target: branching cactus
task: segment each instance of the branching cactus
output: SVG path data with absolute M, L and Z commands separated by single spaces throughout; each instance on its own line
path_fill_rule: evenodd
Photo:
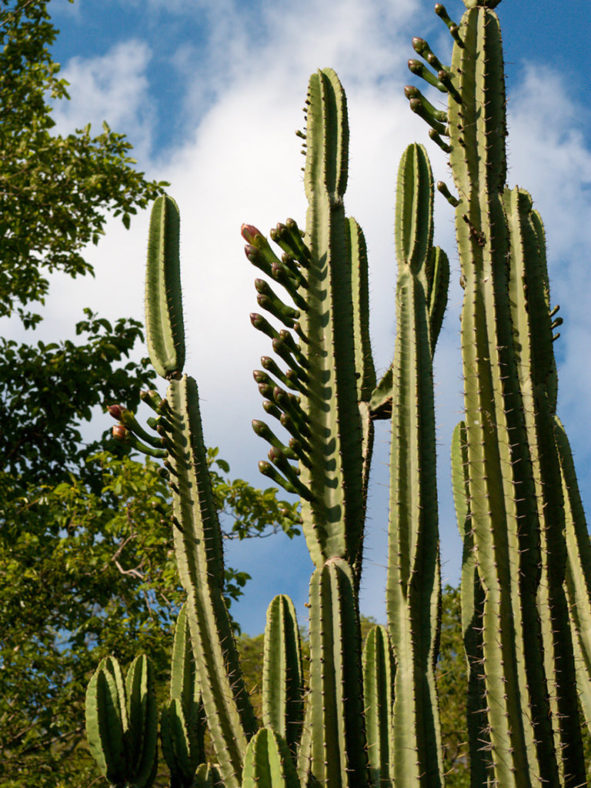
M 458 197 L 442 183 L 440 189 L 454 207 L 464 295 L 461 330 L 465 393 L 465 422 L 456 430 L 453 447 L 454 487 L 459 524 L 465 538 L 465 563 L 463 575 L 464 636 L 471 668 L 471 710 L 481 709 L 471 721 L 474 786 L 487 774 L 497 785 L 585 785 L 572 647 L 564 585 L 566 557 L 564 505 L 554 431 L 556 380 L 543 229 L 526 192 L 506 189 L 506 120 L 502 43 L 495 8 L 501 0 L 464 0 L 467 9 L 459 25 L 453 23 L 441 3 L 435 7 L 454 39 L 451 67 L 445 68 L 423 39 L 413 39 L 413 47 L 425 62 L 409 60 L 410 70 L 449 96 L 447 113 L 435 110 L 414 86 L 406 89 L 412 109 L 428 121 L 431 136 L 448 154 Z M 477 755 L 476 740 L 487 749 L 489 754 Z
M 212 778 L 197 767 L 199 743 L 192 740 L 187 726 L 200 693 L 222 781 L 227 788 L 254 788 L 254 784 L 297 786 L 367 786 L 375 783 L 378 769 L 380 784 L 439 784 L 441 759 L 433 671 L 436 649 L 440 589 L 435 484 L 432 360 L 446 302 L 448 270 L 446 256 L 432 245 L 433 176 L 423 147 L 411 146 L 401 162 L 396 229 L 400 271 L 398 294 L 400 325 L 394 364 L 377 388 L 369 340 L 367 252 L 358 222 L 345 216 L 343 198 L 347 180 L 348 128 L 345 94 L 335 73 L 328 68 L 311 76 L 306 105 L 305 189 L 309 204 L 305 232 L 289 219 L 270 232 L 278 252 L 254 226 L 243 225 L 247 258 L 268 277 L 255 280 L 259 305 L 270 316 L 251 314 L 252 324 L 270 338 L 274 356 L 264 356 L 255 375 L 266 414 L 280 423 L 272 429 L 265 421 L 254 420 L 253 430 L 270 444 L 268 459 L 259 464 L 260 470 L 290 492 L 300 494 L 303 528 L 315 569 L 310 582 L 310 656 L 308 689 L 304 692 L 298 627 L 292 602 L 281 595 L 269 607 L 263 678 L 263 729 L 258 731 L 240 673 L 230 620 L 223 599 L 223 556 L 221 535 L 208 475 L 195 380 L 182 374 L 184 351 L 178 251 L 179 219 L 177 206 L 169 196 L 157 199 L 151 219 L 146 296 L 146 321 L 150 354 L 156 369 L 170 382 L 165 399 L 150 391 L 143 398 L 156 413 L 145 430 L 128 410 L 117 409 L 121 437 L 139 449 L 164 459 L 162 473 L 168 478 L 173 496 L 173 530 L 179 573 L 188 598 L 178 624 L 173 657 L 173 693 L 163 715 L 163 750 L 177 785 Z M 366 500 L 373 439 L 373 420 L 393 416 L 393 509 L 404 514 L 393 514 L 389 613 L 391 634 L 396 639 L 392 655 L 389 637 L 365 656 L 365 676 L 378 716 L 372 720 L 372 750 L 380 736 L 379 767 L 366 745 L 358 592 L 360 583 Z M 185 615 L 188 623 L 196 673 L 194 693 L 187 684 Z M 407 440 L 417 446 L 405 481 L 403 469 Z M 402 681 L 395 701 L 393 655 Z M 422 461 L 430 467 L 421 481 L 416 475 Z
M 424 147 L 409 145 L 400 164 L 395 218 L 397 331 L 393 364 L 377 385 L 369 338 L 367 254 L 362 230 L 343 207 L 348 171 L 348 125 L 345 93 L 334 71 L 324 68 L 310 77 L 306 107 L 304 182 L 308 206 L 304 230 L 291 219 L 271 230 L 270 241 L 252 225 L 242 225 L 247 257 L 265 276 L 254 281 L 262 313 L 251 314 L 251 323 L 270 339 L 271 350 L 254 374 L 269 422 L 256 418 L 252 428 L 269 444 L 268 457 L 259 463 L 260 472 L 300 498 L 303 529 L 314 567 L 309 590 L 310 662 L 306 687 L 294 604 L 281 594 L 270 604 L 265 641 L 262 729 L 256 721 L 242 679 L 229 616 L 224 603 L 222 538 L 208 473 L 196 381 L 182 372 L 185 356 L 179 266 L 179 214 L 170 197 L 156 200 L 150 228 L 146 296 L 147 341 L 154 366 L 168 382 L 166 397 L 148 391 L 143 400 L 156 412 L 145 430 L 128 410 L 117 409 L 117 434 L 135 448 L 160 458 L 174 498 L 172 527 L 180 578 L 187 596 L 175 639 L 171 701 L 164 712 L 163 751 L 178 785 L 200 785 L 346 788 L 440 786 L 444 783 L 434 670 L 439 636 L 440 574 L 436 481 L 433 358 L 447 300 L 449 267 L 446 255 L 433 246 L 433 177 Z M 405 89 L 412 110 L 428 122 L 430 136 L 449 156 L 457 197 L 441 182 L 437 187 L 454 207 L 464 295 L 461 334 L 466 413 L 452 441 L 453 492 L 464 551 L 462 578 L 462 625 L 470 676 L 468 697 L 472 786 L 526 787 L 540 784 L 573 788 L 586 784 L 577 703 L 591 721 L 591 551 L 568 442 L 556 415 L 557 381 L 552 335 L 560 320 L 550 306 L 543 226 L 526 191 L 506 188 L 504 60 L 495 0 L 464 0 L 467 10 L 458 26 L 440 3 L 435 8 L 454 40 L 451 66 L 445 67 L 423 39 L 415 38 L 410 70 L 449 98 L 447 110 L 437 108 L 413 85 Z M 375 419 L 391 418 L 392 431 L 387 600 L 388 626 L 372 630 L 362 655 L 359 608 L 366 503 Z M 151 738 L 134 730 L 145 718 L 128 708 L 118 665 L 112 659 L 100 667 L 89 688 L 89 734 L 102 770 L 115 785 L 130 779 L 120 771 L 124 748 L 131 746 L 146 786 L 151 778 Z M 197 721 L 200 697 L 217 764 L 201 764 L 201 730 L 188 724 Z

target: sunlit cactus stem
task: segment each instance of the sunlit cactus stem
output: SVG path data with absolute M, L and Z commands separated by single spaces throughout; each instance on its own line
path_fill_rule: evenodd
M 194 379 L 182 374 L 183 355 L 174 349 L 185 346 L 180 311 L 180 276 L 178 270 L 178 221 L 171 226 L 166 221 L 175 219 L 174 205 L 170 204 L 171 215 L 162 216 L 163 206 L 156 203 L 151 227 L 146 292 L 146 323 L 162 327 L 163 345 L 156 341 L 149 345 L 151 359 L 157 369 L 169 379 L 165 413 L 168 427 L 162 436 L 168 456 L 173 502 L 173 533 L 179 576 L 187 595 L 186 612 L 189 625 L 197 675 L 208 725 L 226 788 L 240 788 L 244 755 L 248 740 L 256 730 L 256 723 L 239 668 L 231 621 L 223 597 L 224 568 L 221 531 L 211 485 L 202 430 L 197 386 Z
M 170 701 L 163 708 L 161 716 L 161 736 L 162 752 L 170 771 L 170 788 L 189 788 L 193 786 L 198 765 L 205 762 L 204 739 L 205 723 L 198 679 L 196 673 L 185 606 L 182 607 L 177 618 L 171 661 Z
M 448 267 L 446 255 L 433 249 L 433 179 L 425 148 L 415 144 L 406 149 L 399 164 L 395 225 L 395 237 L 398 272 L 396 297 L 397 327 L 395 350 L 391 376 L 392 441 L 388 571 L 386 597 L 388 623 L 396 664 L 393 716 L 393 775 L 396 784 L 435 786 L 442 784 L 441 746 L 434 670 L 439 627 L 440 589 L 439 545 L 436 482 L 435 424 L 433 381 L 433 354 L 447 298 Z M 431 298 L 435 282 L 435 297 Z
M 112 657 L 104 658 L 88 684 L 86 699 L 86 728 L 90 749 L 102 773 L 114 788 L 133 786 L 137 788 L 150 788 L 156 776 L 157 762 L 157 740 L 158 722 L 155 693 L 150 663 L 144 654 L 136 658 L 128 669 L 125 681 L 118 661 Z
M 493 9 L 500 0 L 465 0 L 467 9 L 459 26 L 453 24 L 441 3 L 435 8 L 454 38 L 451 69 L 438 72 L 436 78 L 448 91 L 449 158 L 458 197 L 454 197 L 443 183 L 439 189 L 456 208 L 456 230 L 464 290 L 461 337 L 465 387 L 465 437 L 454 451 L 465 478 L 455 469 L 456 488 L 464 487 L 457 519 L 469 518 L 464 584 L 465 624 L 472 615 L 482 631 L 481 637 L 464 632 L 476 688 L 480 680 L 481 704 L 487 716 L 484 738 L 490 746 L 490 779 L 505 787 L 544 784 L 575 786 L 585 781 L 573 696 L 572 658 L 563 589 L 564 541 L 560 524 L 562 505 L 548 405 L 539 376 L 553 376 L 547 305 L 532 305 L 539 296 L 521 263 L 536 258 L 536 249 L 523 249 L 523 232 L 531 237 L 525 243 L 538 247 L 544 242 L 518 218 L 520 194 L 505 192 L 506 166 L 506 130 L 504 68 L 499 22 Z M 430 50 L 424 42 L 414 49 L 430 64 Z M 528 320 L 538 320 L 545 333 L 541 336 Z M 425 77 L 425 68 L 411 67 L 412 71 Z M 533 276 L 544 279 L 539 270 Z
M 364 705 L 369 767 L 369 781 L 371 788 L 380 788 L 385 785 L 390 785 L 394 763 L 393 743 L 391 733 L 395 667 L 389 634 L 385 626 L 377 625 L 368 632 L 363 649 L 363 671 Z
M 263 688 L 263 724 L 279 734 L 295 757 L 302 732 L 304 708 L 304 686 L 300 638 L 294 604 L 286 595 L 278 595 L 272 600 L 267 612 L 267 622 L 264 639 Z

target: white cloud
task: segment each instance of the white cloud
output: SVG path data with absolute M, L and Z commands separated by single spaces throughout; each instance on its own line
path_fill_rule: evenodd
M 581 426 L 591 423 L 591 399 L 588 394 L 591 381 L 587 360 L 591 343 L 591 323 L 589 319 L 589 295 L 591 291 L 591 267 L 588 262 L 591 243 L 591 151 L 586 145 L 583 130 L 591 117 L 588 107 L 582 107 L 563 76 L 547 66 L 530 65 L 525 67 L 523 81 L 510 99 L 510 179 L 530 192 L 545 224 L 552 299 L 553 304 L 560 304 L 565 324 L 560 328 L 561 336 L 555 346 L 559 361 L 559 410 L 579 459 L 587 464 L 591 459 L 591 443 Z
M 87 58 L 77 57 L 70 59 L 61 74 L 70 84 L 68 91 L 72 101 L 61 101 L 54 111 L 57 132 L 67 133 L 91 123 L 94 135 L 101 132 L 102 121 L 106 121 L 113 130 L 123 129 L 134 145 L 136 156 L 145 158 L 149 155 L 153 117 L 152 103 L 148 101 L 149 83 L 145 72 L 151 56 L 149 47 L 142 41 L 130 40 L 116 45 L 104 55 Z

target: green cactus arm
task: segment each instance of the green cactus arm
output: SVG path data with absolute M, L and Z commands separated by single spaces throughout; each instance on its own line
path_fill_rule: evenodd
M 471 786 L 486 786 L 492 763 L 488 751 L 490 743 L 486 710 L 482 707 L 485 694 L 484 676 L 482 672 L 483 648 L 483 634 L 482 622 L 484 593 L 478 570 L 471 521 L 467 446 L 465 424 L 461 421 L 454 429 L 451 446 L 452 488 L 458 527 L 463 544 L 461 583 L 461 618 L 463 639 L 467 662 L 468 672 L 467 723 L 469 742 Z
M 446 253 L 438 247 L 434 247 L 429 254 L 428 265 L 428 311 L 431 355 L 434 356 L 436 344 L 440 333 L 447 304 L 450 273 L 449 260 Z
M 264 725 L 273 730 L 285 740 L 291 752 L 295 754 L 301 734 L 303 722 L 303 671 L 300 638 L 295 608 L 290 598 L 284 595 L 277 595 L 268 606 L 264 643 L 262 716 Z
M 350 566 L 344 560 L 335 558 L 315 570 L 310 581 L 310 689 L 307 701 L 303 736 L 298 756 L 298 771 L 302 785 L 316 784 L 334 787 L 362 788 L 368 784 L 367 758 L 363 717 L 362 679 L 359 624 L 353 574 Z
M 108 657 L 102 660 L 89 683 L 86 695 L 86 729 L 90 750 L 102 773 L 112 785 L 121 786 L 126 782 L 127 772 L 127 758 L 125 738 L 128 726 L 125 692 L 125 685 L 119 664 L 114 658 Z
M 171 788 L 193 788 L 196 769 L 204 759 L 203 747 L 197 744 L 191 724 L 186 718 L 181 699 L 176 696 L 164 705 L 161 715 L 161 741 L 162 753 L 170 772 Z
M 287 744 L 277 732 L 270 728 L 263 728 L 250 740 L 246 754 L 242 788 L 299 788 L 300 782 Z
M 369 631 L 364 645 L 362 658 L 363 672 L 364 707 L 369 768 L 369 782 L 372 788 L 382 788 L 390 783 L 393 772 L 394 757 L 391 734 L 395 667 L 390 640 L 387 629 L 380 625 L 376 625 Z
M 170 698 L 179 698 L 185 708 L 190 708 L 193 704 L 198 702 L 200 696 L 198 680 L 192 653 L 186 603 L 181 608 L 177 617 L 171 659 Z
M 353 302 L 353 324 L 355 351 L 355 364 L 357 379 L 357 397 L 359 405 L 362 439 L 362 494 L 363 508 L 361 516 L 365 520 L 365 515 L 371 465 L 373 453 L 374 427 L 369 401 L 376 385 L 376 373 L 372 354 L 369 330 L 369 289 L 367 252 L 365 238 L 361 228 L 354 218 L 347 218 L 346 223 L 349 238 L 348 245 L 351 263 Z M 363 555 L 363 532 L 362 530 L 353 564 L 357 591 L 361 578 Z
M 343 198 L 347 182 L 348 158 L 348 120 L 345 94 L 335 73 L 329 68 L 313 74 L 309 81 L 306 136 L 306 158 L 304 182 L 308 204 L 305 241 L 311 253 L 311 263 L 307 271 L 307 309 L 300 321 L 310 368 L 310 391 L 302 397 L 302 408 L 316 437 L 311 459 L 312 468 L 301 467 L 301 481 L 312 493 L 311 499 L 302 503 L 303 526 L 314 562 L 319 566 L 329 557 L 356 558 L 361 540 L 364 506 L 362 480 L 362 433 L 358 403 L 356 374 L 360 372 L 366 386 L 368 377 L 367 370 L 366 309 L 364 288 L 366 260 L 362 254 L 356 255 L 358 291 L 353 293 L 351 257 L 351 241 L 362 242 L 351 231 L 355 227 L 345 219 Z M 356 369 L 355 334 L 359 353 L 364 355 L 362 369 Z M 358 330 L 355 331 L 354 301 L 358 302 Z
M 555 437 L 560 466 L 565 506 L 566 542 L 567 549 L 566 588 L 568 596 L 570 620 L 577 659 L 575 663 L 577 671 L 577 688 L 587 727 L 591 732 L 591 544 L 584 511 L 581 499 L 570 445 L 562 423 L 555 416 Z
M 179 232 L 180 224 L 178 208 L 174 200 L 165 194 L 156 199 L 152 210 L 149 235 L 146 275 L 146 330 L 149 354 L 155 369 L 164 379 L 179 376 L 183 369 L 185 357 L 185 347 L 181 292 L 179 257 Z
M 371 396 L 369 406 L 372 419 L 376 420 L 389 419 L 392 412 L 392 390 L 393 372 L 392 365 L 390 365 L 377 384 Z
M 397 326 L 392 379 L 392 419 L 389 545 L 386 603 L 389 629 L 397 665 L 394 694 L 393 736 L 395 782 L 408 780 L 417 785 L 441 785 L 442 763 L 434 668 L 439 622 L 439 547 L 436 480 L 435 423 L 428 293 L 429 289 L 429 261 L 432 249 L 433 179 L 427 156 L 423 146 L 411 145 L 405 150 L 399 166 L 395 227 L 398 273 L 396 298 Z
M 275 445 L 267 462 L 260 463 L 260 470 L 289 491 L 298 492 L 302 499 L 303 529 L 313 562 L 320 567 L 329 557 L 342 557 L 353 562 L 359 571 L 372 430 L 366 412 L 358 404 L 368 397 L 376 379 L 369 345 L 367 263 L 364 238 L 356 222 L 345 218 L 343 197 L 347 182 L 348 126 L 345 94 L 335 72 L 326 68 L 312 75 L 308 86 L 306 142 L 305 189 L 309 204 L 303 240 L 290 225 L 289 234 L 282 224 L 271 234 L 286 252 L 280 260 L 260 232 L 250 225 L 243 226 L 247 258 L 284 286 L 300 313 L 291 335 L 289 330 L 278 332 L 260 315 L 252 315 L 252 323 L 271 338 L 275 352 L 288 364 L 287 376 L 297 396 L 264 382 L 258 385 L 273 415 L 278 416 L 301 448 L 298 469 L 291 465 L 290 456 Z M 274 301 L 271 314 L 285 314 L 285 308 Z
M 542 653 L 533 646 L 531 633 L 536 631 L 538 574 L 527 571 L 539 556 L 539 529 L 533 500 L 535 494 L 513 340 L 513 329 L 508 296 L 507 266 L 508 242 L 502 196 L 506 172 L 505 136 L 506 131 L 503 59 L 499 22 L 494 12 L 481 4 L 466 11 L 456 32 L 450 73 L 438 75 L 447 88 L 451 167 L 458 194 L 456 210 L 456 232 L 465 288 L 462 315 L 462 350 L 464 373 L 470 509 L 477 565 L 484 595 L 482 612 L 485 695 L 494 779 L 504 786 L 529 785 L 543 778 L 556 783 L 556 769 L 552 765 L 553 737 L 541 739 L 532 728 L 528 682 L 544 673 Z
M 129 781 L 139 788 L 148 788 L 154 781 L 157 767 L 158 717 L 157 704 L 151 665 L 146 655 L 140 655 L 131 663 L 126 676 L 126 688 L 128 727 L 126 741 Z
M 173 494 L 174 540 L 180 579 L 187 594 L 187 611 L 196 666 L 207 720 L 225 784 L 229 787 L 240 785 L 243 758 L 248 738 L 256 731 L 256 723 L 240 672 L 230 619 L 223 597 L 223 558 L 220 528 L 209 477 L 199 409 L 197 383 L 185 375 L 181 380 L 172 380 L 166 393 L 172 430 L 167 435 L 167 444 L 174 473 Z
M 239 788 L 244 755 L 248 739 L 256 730 L 256 722 L 240 673 L 230 618 L 223 597 L 223 580 L 224 576 L 222 538 L 208 470 L 199 407 L 197 383 L 190 377 L 181 376 L 184 354 L 178 245 L 179 223 L 177 206 L 169 197 L 156 202 L 152 214 L 146 281 L 146 325 L 153 338 L 149 344 L 153 363 L 161 375 L 170 379 L 166 402 L 156 402 L 156 408 L 167 420 L 163 432 L 173 500 L 173 534 L 180 579 L 187 594 L 186 607 L 197 674 L 206 716 L 226 788 Z
M 192 786 L 196 768 L 205 758 L 204 742 L 205 724 L 198 678 L 196 673 L 190 636 L 189 624 L 185 604 L 177 616 L 171 661 L 170 702 L 164 707 L 161 717 L 161 734 L 162 752 L 171 773 L 172 788 Z
M 287 744 L 277 732 L 271 728 L 262 728 L 250 741 L 246 753 L 242 788 L 300 788 L 300 782 Z
M 538 737 L 543 741 L 549 736 L 551 723 L 559 762 L 559 777 L 562 784 L 576 786 L 586 779 L 580 730 L 573 647 L 564 584 L 566 564 L 565 520 L 560 469 L 554 437 L 553 405 L 547 395 L 547 382 L 554 366 L 552 324 L 549 307 L 548 278 L 541 221 L 532 222 L 532 198 L 522 189 L 505 190 L 503 200 L 510 240 L 509 289 L 517 367 L 521 386 L 524 419 L 530 451 L 541 546 L 541 575 L 537 593 L 543 645 L 545 675 L 551 703 L 548 710 L 543 670 L 536 676 L 529 676 L 528 690 L 530 694 L 531 717 Z M 547 750 L 539 748 L 539 760 L 551 758 Z M 528 570 L 535 573 L 538 569 L 533 563 Z M 532 629 L 526 643 L 534 641 Z M 534 664 L 526 652 L 526 662 Z
M 369 328 L 369 291 L 367 251 L 365 237 L 360 226 L 354 218 L 346 218 L 346 229 L 348 233 L 348 245 L 350 252 L 353 300 L 353 311 L 355 354 L 355 367 L 358 373 L 357 384 L 357 398 L 359 402 L 367 402 L 376 385 L 376 376 L 371 347 Z

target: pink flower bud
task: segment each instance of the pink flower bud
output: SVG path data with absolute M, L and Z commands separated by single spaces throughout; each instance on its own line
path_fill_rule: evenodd
M 256 247 L 248 243 L 244 248 L 245 254 L 248 260 L 252 262 L 256 259 L 258 255 L 258 251 Z
M 107 410 L 111 416 L 117 420 L 120 420 L 123 413 L 125 409 L 122 405 L 118 404 L 112 404 L 107 407 Z
M 243 238 L 247 243 L 256 245 L 256 240 L 263 235 L 255 226 L 247 224 L 242 224 L 241 229 L 241 234 Z
M 121 441 L 127 440 L 129 433 L 128 429 L 122 424 L 116 424 L 112 429 L 112 434 L 114 439 Z

